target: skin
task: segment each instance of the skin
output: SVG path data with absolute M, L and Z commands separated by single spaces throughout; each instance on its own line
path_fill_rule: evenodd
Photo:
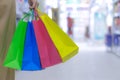
M 30 10 L 31 9 L 36 9 L 34 8 L 38 7 L 39 4 L 38 4 L 37 0 L 28 0 Z

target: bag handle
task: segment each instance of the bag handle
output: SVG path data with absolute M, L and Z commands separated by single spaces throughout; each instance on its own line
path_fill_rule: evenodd
M 30 18 L 28 20 L 30 21 L 35 19 L 33 18 L 37 19 L 41 18 L 38 16 L 41 16 L 45 13 L 42 12 L 37 8 L 33 9 L 31 9 L 28 13 L 24 14 L 23 18 L 20 20 L 23 20 L 28 17 Z
M 37 7 L 35 10 L 34 8 L 34 16 L 36 20 L 40 19 L 40 16 L 44 15 L 46 13 L 41 12 Z
M 24 14 L 23 18 L 20 20 L 23 20 L 31 15 L 32 10 L 28 11 L 30 12 Z
M 29 18 L 29 22 L 30 21 L 34 20 L 34 10 L 32 8 L 31 11 Z
M 39 15 L 43 15 L 45 13 L 41 12 L 38 8 L 36 9 Z

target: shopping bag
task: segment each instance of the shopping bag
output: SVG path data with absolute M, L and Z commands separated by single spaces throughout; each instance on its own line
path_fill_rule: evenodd
M 40 13 L 38 9 L 37 8 L 38 15 L 39 15 L 47 30 L 51 38 L 57 49 L 58 50 L 63 62 L 67 61 L 68 60 L 72 57 L 77 54 L 79 49 L 77 45 L 70 39 L 72 38 L 68 38 L 70 37 L 64 32 L 62 30 L 53 20 L 49 18 L 47 14 L 42 14 L 41 16 L 41 11 Z
M 25 36 L 26 32 L 27 22 L 25 22 L 21 19 L 18 23 L 16 30 L 12 39 L 12 41 L 9 48 L 5 59 L 3 65 L 7 67 L 19 70 L 21 70 L 22 64 L 22 60 L 24 48 L 24 44 Z
M 39 52 L 40 57 L 42 66 L 44 68 L 49 67 L 62 62 L 61 58 L 55 46 L 50 38 L 50 37 L 44 25 L 40 19 L 39 20 L 35 20 L 33 21 L 35 33 L 38 46 Z
M 26 32 L 26 36 L 24 46 L 24 51 L 22 63 L 22 70 L 28 70 L 26 71 L 37 70 L 41 70 L 42 68 L 39 55 L 38 49 L 37 45 L 34 31 L 32 22 L 28 22 L 28 24 Z

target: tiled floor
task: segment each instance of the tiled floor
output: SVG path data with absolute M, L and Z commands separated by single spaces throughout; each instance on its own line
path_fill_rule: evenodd
M 79 54 L 74 57 L 70 60 L 65 63 L 60 64 L 46 69 L 41 71 L 33 72 L 24 72 L 16 71 L 16 80 L 120 80 L 120 57 L 118 57 L 111 53 L 107 53 L 104 46 L 98 46 L 100 47 L 93 45 L 95 46 L 88 45 L 90 46 L 83 44 L 77 44 L 80 46 L 80 50 Z

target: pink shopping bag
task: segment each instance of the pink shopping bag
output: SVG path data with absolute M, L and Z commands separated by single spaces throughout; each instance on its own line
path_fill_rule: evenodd
M 43 68 L 49 67 L 62 62 L 62 60 L 59 54 L 57 49 L 51 39 L 45 27 L 45 26 L 41 20 L 40 19 L 38 20 L 34 20 L 33 22 L 35 34 L 38 46 L 39 53 L 41 61 L 42 67 Z

